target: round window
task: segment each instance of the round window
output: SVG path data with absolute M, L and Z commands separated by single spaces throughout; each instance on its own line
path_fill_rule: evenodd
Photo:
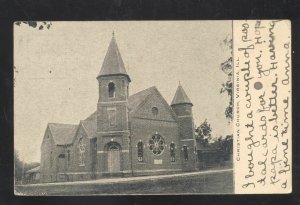
M 158 113 L 158 108 L 157 107 L 153 107 L 152 109 L 152 113 L 155 115 L 159 114 Z
M 165 147 L 164 143 L 164 139 L 158 134 L 154 134 L 149 141 L 149 148 L 152 152 L 155 155 L 159 155 L 163 153 Z

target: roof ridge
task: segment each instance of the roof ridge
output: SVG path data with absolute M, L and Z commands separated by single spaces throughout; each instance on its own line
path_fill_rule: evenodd
M 48 125 L 71 125 L 78 126 L 78 124 L 74 124 L 64 123 L 48 123 Z
M 148 90 L 150 90 L 156 88 L 157 90 L 156 86 L 152 86 L 148 88 L 147 88 L 136 93 L 129 96 L 130 97 L 137 95 Z
M 95 111 L 86 118 L 83 120 L 79 120 L 81 121 L 85 121 L 93 117 L 93 115 L 97 114 L 97 110 Z

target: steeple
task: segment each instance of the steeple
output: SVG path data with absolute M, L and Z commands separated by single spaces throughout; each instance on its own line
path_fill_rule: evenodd
M 188 104 L 193 105 L 192 103 L 185 92 L 180 83 L 180 81 L 174 97 L 172 101 L 171 105 L 184 104 Z
M 109 45 L 107 52 L 105 57 L 99 74 L 97 77 L 98 78 L 102 76 L 121 75 L 125 76 L 128 78 L 129 82 L 131 81 L 129 76 L 126 71 L 123 61 L 116 42 L 114 31 L 112 34 L 112 38 Z

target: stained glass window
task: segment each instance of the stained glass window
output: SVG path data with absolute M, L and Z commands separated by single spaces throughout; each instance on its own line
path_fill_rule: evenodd
M 170 160 L 171 162 L 175 162 L 175 144 L 172 142 L 170 145 Z
M 155 155 L 159 155 L 163 153 L 165 146 L 164 144 L 164 140 L 161 135 L 157 134 L 154 134 L 149 141 L 149 148 L 152 152 Z
M 184 156 L 184 160 L 187 161 L 188 161 L 188 147 L 185 145 L 183 145 L 183 150 L 184 154 L 183 152 Z
M 137 146 L 138 152 L 138 162 L 143 162 L 143 142 L 139 141 L 141 142 L 138 142 Z
M 79 152 L 79 166 L 85 166 L 85 159 L 84 161 L 85 155 L 85 149 L 86 151 L 85 147 L 86 145 L 84 143 L 82 138 L 81 137 L 78 144 Z

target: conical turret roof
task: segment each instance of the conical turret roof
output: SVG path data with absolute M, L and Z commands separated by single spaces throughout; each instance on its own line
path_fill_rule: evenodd
M 171 105 L 182 104 L 189 104 L 193 105 L 189 98 L 180 84 L 179 85 L 177 89 L 174 97 L 172 101 Z
M 127 74 L 123 61 L 120 53 L 115 39 L 114 34 L 113 35 L 110 43 L 105 57 L 99 74 L 97 77 L 113 75 L 125 75 L 129 80 L 130 81 L 129 75 Z

